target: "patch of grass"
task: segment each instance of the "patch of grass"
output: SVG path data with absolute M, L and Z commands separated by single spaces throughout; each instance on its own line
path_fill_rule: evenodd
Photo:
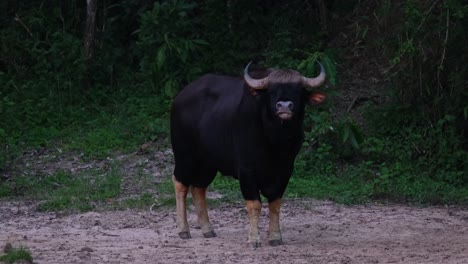
M 409 202 L 421 204 L 468 204 L 468 185 L 464 184 L 454 184 L 438 177 L 436 173 L 426 176 L 423 170 L 418 171 L 413 167 L 409 165 L 403 165 L 399 163 L 388 165 L 380 165 L 377 175 L 371 182 L 372 186 L 372 198 L 377 199 L 387 199 L 405 202 Z M 453 177 L 447 176 L 449 172 L 445 172 L 443 177 Z
M 126 102 L 119 103 L 124 110 L 102 109 L 101 113 L 95 114 L 89 121 L 77 123 L 74 127 L 70 128 L 67 133 L 58 138 L 62 140 L 64 149 L 79 150 L 91 158 L 103 158 L 116 151 L 123 152 L 131 151 L 136 149 L 144 142 L 150 140 L 155 140 L 159 137 L 166 137 L 168 134 L 169 123 L 167 114 L 156 110 L 150 111 L 152 101 L 143 99 L 141 103 L 137 98 L 131 98 Z M 141 112 L 133 112 L 138 110 Z
M 169 121 L 167 115 L 162 113 L 157 114 L 153 113 L 116 113 L 112 114 L 106 113 L 102 113 L 89 122 L 89 124 L 81 125 L 66 135 L 63 136 L 64 149 L 79 150 L 91 158 L 103 158 L 116 151 L 123 152 L 127 152 L 135 150 L 144 142 L 150 140 L 155 140 L 159 137 L 167 137 L 168 133 Z M 131 108 L 136 106 L 126 106 Z
M 19 177 L 14 177 L 8 182 L 4 183 L 0 189 L 1 197 L 8 197 L 21 196 L 43 201 L 37 208 L 42 211 L 58 211 L 71 210 L 88 211 L 93 209 L 98 202 L 109 202 L 120 194 L 120 190 L 121 178 L 120 173 L 117 169 L 113 168 L 109 172 L 95 171 L 89 171 L 74 175 L 64 172 L 58 172 L 50 176 L 42 177 L 23 176 Z
M 171 179 L 168 177 L 160 183 L 155 184 L 149 183 L 148 174 L 144 174 L 138 175 L 137 173 L 137 177 L 140 177 L 139 181 L 142 181 L 139 190 L 141 190 L 141 194 L 136 195 L 129 197 L 123 197 L 123 201 L 116 203 L 111 204 L 113 207 L 119 209 L 133 208 L 142 209 L 147 209 L 152 206 L 156 208 L 161 207 L 174 207 L 176 203 L 173 184 Z M 191 201 L 190 196 L 187 200 L 189 204 Z
M 169 177 L 166 177 L 163 181 L 156 185 L 156 189 L 158 196 L 164 196 L 173 195 L 174 193 L 174 187 L 172 181 L 173 180 Z
M 153 205 L 157 207 L 167 207 L 171 206 L 171 207 L 175 206 L 176 202 L 174 193 L 174 189 L 172 181 L 169 176 L 167 178 L 153 187 L 156 194 L 153 194 L 153 191 L 146 191 L 138 196 L 129 198 L 124 201 L 123 204 L 124 207 L 137 208 L 148 208 Z
M 113 170 L 108 173 L 102 175 L 96 174 L 89 174 L 78 177 L 64 174 L 58 179 L 59 188 L 52 190 L 49 198 L 39 206 L 39 209 L 45 211 L 58 211 L 68 209 L 77 209 L 81 211 L 93 210 L 95 202 L 104 202 L 116 197 L 120 194 L 120 184 L 121 178 L 119 172 L 115 170 Z
M 5 247 L 4 252 L 5 250 L 5 254 L 0 256 L 0 262 L 2 262 L 10 264 L 14 263 L 18 261 L 25 261 L 29 263 L 32 263 L 33 259 L 31 253 L 28 249 L 24 247 L 14 248 L 8 243 Z
M 134 151 L 143 143 L 149 140 L 154 140 L 160 137 L 165 138 L 169 133 L 169 122 L 166 104 L 161 99 L 153 95 L 130 95 L 113 91 L 101 91 L 102 94 L 89 94 L 82 98 L 77 95 L 76 101 L 65 103 L 58 98 L 52 97 L 40 108 L 35 103 L 42 98 L 43 94 L 27 94 L 28 98 L 8 105 L 8 114 L 0 120 L 0 168 L 12 162 L 16 158 L 22 154 L 25 149 L 41 147 L 56 147 L 66 150 L 77 150 L 84 153 L 89 158 L 103 158 L 117 151 L 122 152 Z M 0 114 L 2 114 L 1 103 L 0 99 Z M 32 105 L 25 105 L 28 101 Z M 21 123 L 16 120 L 23 120 Z
M 311 198 L 331 200 L 345 204 L 353 204 L 362 203 L 368 201 L 372 192 L 372 186 L 364 183 L 356 179 L 342 178 L 331 176 L 327 177 L 327 176 L 318 175 L 316 176 L 312 176 L 302 177 L 294 176 L 291 178 L 284 196 L 290 198 Z
M 0 180 L 0 198 L 4 197 L 13 196 L 13 192 L 12 187 L 11 185 L 7 183 L 2 180 Z
M 123 151 L 127 150 L 131 146 L 136 147 L 129 143 L 124 137 L 118 127 L 106 126 L 108 127 L 100 127 L 90 131 L 84 131 L 80 135 L 76 135 L 72 138 L 69 138 L 69 141 L 66 146 L 67 149 L 78 150 L 83 151 L 83 153 L 89 156 L 97 158 L 104 158 L 110 154 L 114 149 L 119 149 L 119 148 Z
M 126 208 L 131 208 L 146 209 L 150 207 L 151 205 L 155 203 L 155 197 L 150 193 L 146 192 L 142 194 L 135 197 L 132 197 L 127 199 L 123 202 L 123 206 Z
M 229 176 L 217 175 L 215 179 L 209 188 L 218 192 L 224 196 L 220 199 L 215 200 L 211 199 L 213 204 L 220 203 L 231 203 L 235 202 L 244 201 L 241 193 L 239 181 Z
M 468 204 L 468 186 L 462 184 L 458 186 L 447 182 L 437 178 L 437 174 L 431 175 L 423 175 L 423 171 L 418 171 L 411 165 L 402 165 L 401 163 L 373 165 L 369 162 L 367 163 L 363 162 L 355 165 L 349 166 L 340 172 L 336 171 L 327 175 L 319 172 L 314 174 L 314 170 L 297 171 L 295 176 L 292 177 L 285 193 L 286 197 L 301 198 L 306 197 L 331 200 L 345 204 L 356 204 L 368 202 L 372 200 L 376 200 L 420 204 Z

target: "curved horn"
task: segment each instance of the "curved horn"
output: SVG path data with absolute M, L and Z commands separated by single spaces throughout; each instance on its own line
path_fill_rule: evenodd
M 266 85 L 268 82 L 268 77 L 267 77 L 260 79 L 254 79 L 249 75 L 248 70 L 249 67 L 252 62 L 252 61 L 245 67 L 244 72 L 244 79 L 248 86 L 254 89 L 260 90 L 261 89 L 266 89 L 267 86 Z
M 302 77 L 302 82 L 304 86 L 313 87 L 317 87 L 321 85 L 322 85 L 326 78 L 326 75 L 325 70 L 321 63 L 320 62 L 316 62 L 320 65 L 321 70 L 319 75 L 317 77 L 313 78 Z

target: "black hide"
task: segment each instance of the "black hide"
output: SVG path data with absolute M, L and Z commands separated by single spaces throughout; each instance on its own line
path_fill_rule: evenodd
M 246 200 L 259 200 L 261 194 L 271 201 L 281 198 L 285 190 L 293 170 L 294 161 L 303 141 L 303 129 L 304 109 L 309 95 L 300 84 L 273 84 L 266 90 L 252 92 L 242 79 L 233 77 L 213 75 L 209 74 L 202 77 L 184 88 L 174 100 L 171 111 L 171 140 L 175 157 L 175 168 L 174 175 L 177 180 L 187 186 L 207 187 L 213 180 L 218 171 L 225 175 L 230 175 L 239 179 L 242 193 Z M 276 104 L 280 99 L 294 102 L 293 117 L 288 120 L 283 120 L 275 114 Z

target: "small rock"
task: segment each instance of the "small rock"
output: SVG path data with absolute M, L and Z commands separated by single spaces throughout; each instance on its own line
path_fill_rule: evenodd
M 94 252 L 94 250 L 88 247 L 84 247 L 79 251 L 84 252 Z
M 11 243 L 6 243 L 3 249 L 3 252 L 6 253 L 10 252 L 13 248 Z
M 10 209 L 12 213 L 12 214 L 16 215 L 19 214 L 20 211 L 18 207 L 14 207 L 10 208 Z

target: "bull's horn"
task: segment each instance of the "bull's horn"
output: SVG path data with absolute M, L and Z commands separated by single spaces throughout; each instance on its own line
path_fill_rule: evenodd
M 326 75 L 325 70 L 321 63 L 317 62 L 320 66 L 321 70 L 319 76 L 312 78 L 302 77 L 302 82 L 304 86 L 311 87 L 317 87 L 321 85 L 322 85 L 326 78 Z
M 244 72 L 244 79 L 248 86 L 254 89 L 260 90 L 261 89 L 265 89 L 267 88 L 268 78 L 269 77 L 267 77 L 260 79 L 254 79 L 249 75 L 248 70 L 249 67 L 252 62 L 252 61 L 245 67 Z

